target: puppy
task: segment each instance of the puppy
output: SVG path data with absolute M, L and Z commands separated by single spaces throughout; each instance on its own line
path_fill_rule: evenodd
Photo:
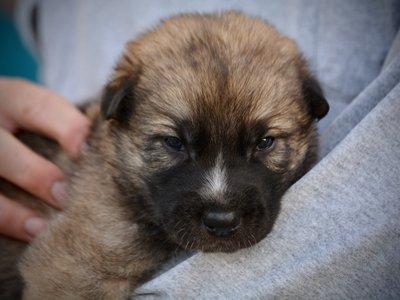
M 71 161 L 59 150 L 50 151 L 50 141 L 31 135 L 24 139 L 32 147 L 59 165 L 69 175 L 68 206 L 62 213 L 55 214 L 49 227 L 28 247 L 18 265 L 24 280 L 24 299 L 124 299 L 178 249 L 229 252 L 254 245 L 270 232 L 279 211 L 280 200 L 285 191 L 309 169 L 315 160 L 317 148 L 316 121 L 326 115 L 329 107 L 316 80 L 312 76 L 295 43 L 261 20 L 233 12 L 205 15 L 193 14 L 174 17 L 129 43 L 103 93 L 102 101 L 90 104 L 85 111 L 93 121 L 88 155 L 80 161 Z M 33 202 L 32 197 L 3 181 L 1 192 L 28 204 Z M 8 241 L 6 247 L 16 247 Z

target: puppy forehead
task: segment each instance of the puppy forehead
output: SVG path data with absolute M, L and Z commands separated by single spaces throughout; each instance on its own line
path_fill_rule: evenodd
M 214 131 L 227 133 L 240 128 L 247 128 L 264 121 L 265 125 L 272 128 L 278 127 L 285 131 L 295 130 L 301 123 L 301 119 L 306 117 L 306 109 L 301 100 L 300 83 L 295 79 L 286 78 L 278 75 L 258 76 L 251 78 L 255 75 L 244 73 L 242 77 L 235 77 L 234 73 L 229 75 L 224 79 L 219 79 L 209 71 L 202 75 L 189 68 L 175 68 L 174 71 L 156 79 L 157 87 L 150 87 L 147 101 L 143 102 L 143 112 L 155 126 L 172 129 L 181 127 L 196 126 L 203 124 Z M 249 79 L 242 79 L 247 75 Z

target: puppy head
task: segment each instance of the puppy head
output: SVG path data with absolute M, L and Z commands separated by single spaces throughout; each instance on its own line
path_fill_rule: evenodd
M 145 34 L 128 44 L 126 52 L 118 64 L 113 78 L 107 86 L 102 105 L 102 111 L 117 152 L 113 162 L 119 171 L 115 179 L 128 203 L 132 203 L 139 213 L 136 217 L 158 225 L 172 241 L 187 249 L 197 249 L 205 251 L 232 251 L 255 244 L 270 231 L 278 212 L 280 199 L 287 188 L 308 170 L 315 159 L 316 147 L 316 121 L 326 114 L 329 107 L 316 80 L 311 76 L 294 42 L 281 36 L 266 23 L 234 12 L 211 15 L 182 15 L 166 21 L 154 30 Z

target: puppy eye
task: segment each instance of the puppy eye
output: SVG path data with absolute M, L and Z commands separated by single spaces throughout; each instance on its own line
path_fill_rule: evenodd
M 164 140 L 165 145 L 171 149 L 177 151 L 182 151 L 184 150 L 184 146 L 182 142 L 179 138 L 171 136 L 167 136 L 169 137 L 165 137 Z
M 256 150 L 259 151 L 264 151 L 268 150 L 273 146 L 275 138 L 269 136 L 262 139 L 261 140 L 256 147 Z

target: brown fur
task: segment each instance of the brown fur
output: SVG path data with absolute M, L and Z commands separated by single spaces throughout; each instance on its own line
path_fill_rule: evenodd
M 278 199 L 289 186 L 309 169 L 314 161 L 317 146 L 315 120 L 324 116 L 328 108 L 318 85 L 312 77 L 294 42 L 281 36 L 277 31 L 261 20 L 247 17 L 237 12 L 209 15 L 183 15 L 164 21 L 162 25 L 130 42 L 105 90 L 102 104 L 94 103 L 86 110 L 95 123 L 89 141 L 89 155 L 80 161 L 72 162 L 60 151 L 46 155 L 69 173 L 69 205 L 62 214 L 56 214 L 49 227 L 26 251 L 20 264 L 25 284 L 24 295 L 26 299 L 124 299 L 179 247 L 207 251 L 232 251 L 252 245 L 265 236 L 271 229 L 279 206 L 275 207 L 264 228 L 253 234 L 244 230 L 229 241 L 210 237 L 198 228 L 187 228 L 187 224 L 171 228 L 162 219 L 163 212 L 152 199 L 153 193 L 150 183 L 160 174 L 169 171 L 189 159 L 196 160 L 196 168 L 207 171 L 217 162 L 220 155 L 224 155 L 224 163 L 232 167 L 229 172 L 240 174 L 238 165 L 247 165 L 249 161 L 257 161 L 274 181 L 274 194 Z M 159 137 L 177 136 L 178 124 L 184 124 L 192 138 L 203 151 L 194 151 L 192 145 L 187 145 L 187 154 L 168 151 Z M 0 184 L 0 192 L 24 202 L 32 203 L 31 197 L 5 182 Z M 267 152 L 254 152 L 259 137 L 273 136 L 275 140 L 273 149 Z M 2 252 L 11 252 L 16 243 L 0 240 Z M 255 137 L 246 132 L 253 131 L 259 127 L 266 131 Z M 11 253 L 2 254 L 1 265 L 5 266 L 9 258 Z M 212 207 L 214 203 L 202 198 L 201 203 Z M 242 135 L 252 137 L 242 146 Z M 187 232 L 187 236 L 179 236 L 177 229 Z M 44 146 L 32 145 L 39 152 Z M 29 136 L 30 143 L 38 138 Z M 207 140 L 198 140 L 207 135 Z M 20 245 L 17 254 L 24 248 Z M 244 238 L 247 233 L 252 239 Z M 239 156 L 241 163 L 235 163 Z

